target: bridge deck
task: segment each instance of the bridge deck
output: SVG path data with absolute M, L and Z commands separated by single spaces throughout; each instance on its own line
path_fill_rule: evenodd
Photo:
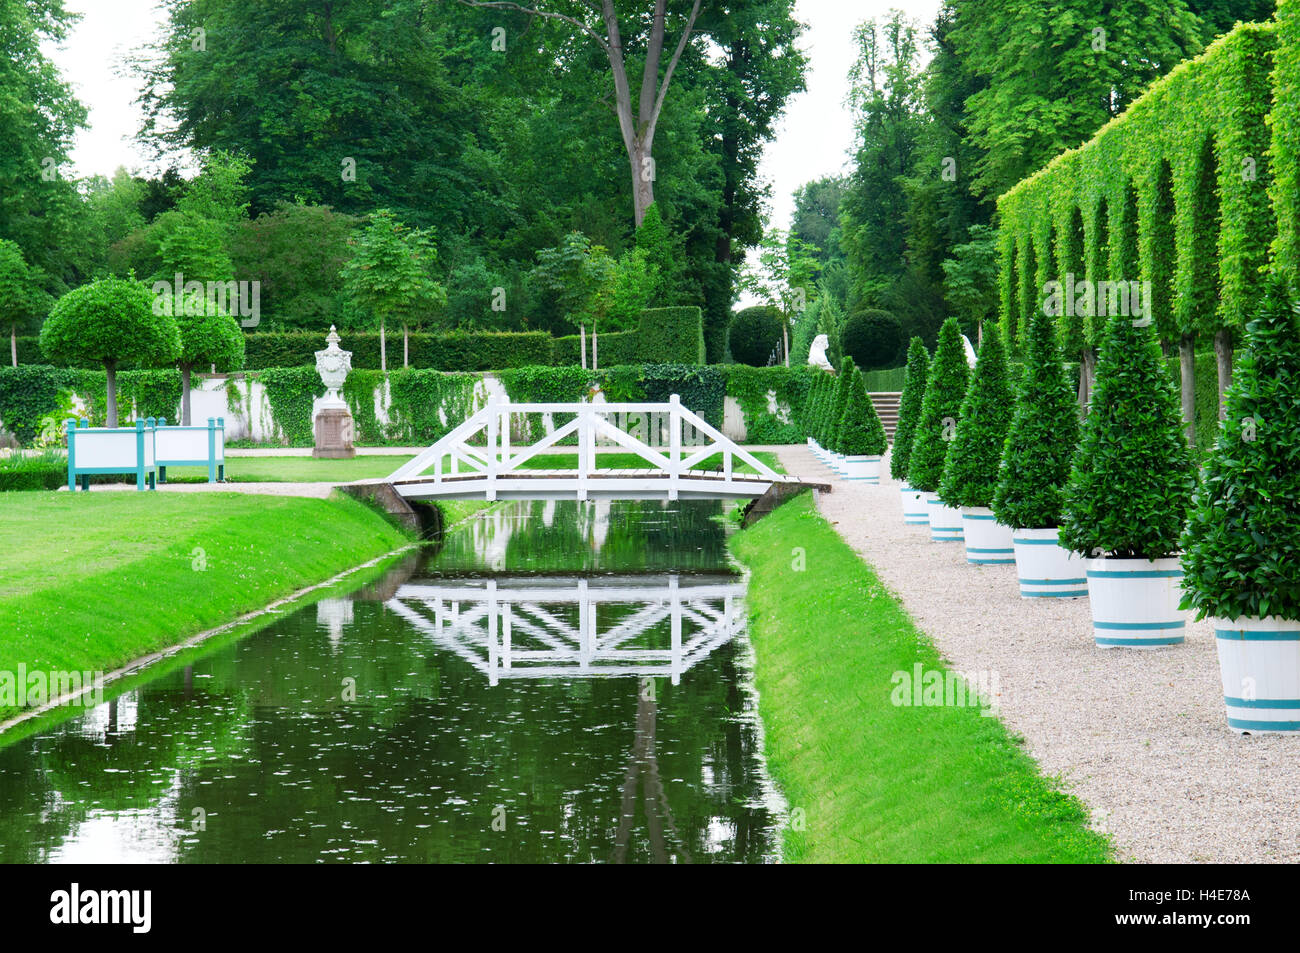
M 714 499 L 753 499 L 761 496 L 775 483 L 830 491 L 829 485 L 804 482 L 797 477 L 781 476 L 774 478 L 759 474 L 733 472 L 729 477 L 722 472 L 709 470 L 688 470 L 674 476 L 658 468 L 594 470 L 585 474 L 569 470 L 521 470 L 492 477 L 480 472 L 443 474 L 440 479 L 421 477 L 392 481 L 392 487 L 407 500 L 446 499 L 487 499 L 491 493 L 496 499 L 532 500 L 537 499 L 590 499 L 670 499 L 675 494 L 677 498 Z

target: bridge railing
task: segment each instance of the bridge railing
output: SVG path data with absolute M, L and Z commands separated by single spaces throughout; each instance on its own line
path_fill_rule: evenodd
M 576 434 L 578 463 L 576 471 L 565 469 L 564 474 L 577 478 L 578 499 L 586 499 L 586 483 L 597 474 L 597 444 L 602 439 L 644 459 L 650 466 L 668 478 L 671 499 L 682 476 L 716 454 L 723 457 L 723 481 L 733 483 L 737 462 L 750 466 L 760 479 L 778 481 L 783 477 L 680 403 L 679 395 L 672 395 L 668 403 L 631 402 L 609 403 L 574 402 L 514 403 L 495 396 L 481 409 L 387 477 L 390 482 L 419 479 L 436 483 L 467 473 L 478 474 L 488 481 L 488 499 L 494 498 L 493 485 L 498 478 L 520 473 L 523 464 Z M 513 414 L 573 415 L 571 419 L 537 441 L 521 447 L 512 446 L 510 421 Z M 655 415 L 665 415 L 668 426 L 668 447 L 655 446 L 616 426 L 610 418 L 622 415 Z M 683 429 L 688 426 L 702 443 L 683 444 Z M 471 442 L 481 434 L 486 437 L 482 444 Z

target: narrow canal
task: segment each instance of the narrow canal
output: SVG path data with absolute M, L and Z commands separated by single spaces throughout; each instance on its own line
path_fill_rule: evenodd
M 764 767 L 744 630 L 744 581 L 727 559 L 721 503 L 575 503 L 504 503 L 458 526 L 440 542 L 347 598 L 328 598 L 45 731 L 0 747 L 0 862 L 767 862 L 779 855 L 779 805 Z

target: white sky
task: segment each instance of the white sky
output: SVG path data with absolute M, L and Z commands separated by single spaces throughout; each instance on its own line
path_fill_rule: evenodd
M 808 91 L 793 98 L 760 164 L 760 175 L 773 186 L 771 225 L 788 228 L 793 205 L 792 193 L 805 182 L 842 171 L 853 143 L 853 126 L 844 102 L 848 87 L 847 74 L 854 59 L 852 28 L 866 19 L 884 16 L 894 6 L 928 26 L 938 10 L 939 0 L 914 0 L 892 3 L 887 0 L 797 0 L 796 16 L 808 26 L 800 45 L 809 54 Z M 76 175 L 111 174 L 120 165 L 134 171 L 159 172 L 134 139 L 143 117 L 135 101 L 139 93 L 137 79 L 124 73 L 126 55 L 156 39 L 163 21 L 155 0 L 66 0 L 67 9 L 84 15 L 62 48 L 50 52 L 89 111 L 89 128 L 79 132 L 72 155 Z

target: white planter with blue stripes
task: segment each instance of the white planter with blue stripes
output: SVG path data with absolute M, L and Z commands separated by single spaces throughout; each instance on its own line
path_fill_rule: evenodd
M 844 460 L 844 470 L 843 479 L 874 484 L 880 484 L 880 475 L 881 457 L 866 455 L 845 455 Z
M 903 518 L 906 524 L 921 525 L 928 525 L 929 521 L 928 507 L 925 493 L 905 484 L 900 487 Z
M 1286 732 L 1300 732 L 1300 621 L 1269 617 L 1243 617 L 1233 620 L 1210 618 L 1215 633 L 1229 727 L 1243 734 Z
M 1088 595 L 1085 560 L 1059 545 L 1059 528 L 1019 528 L 1012 531 L 1014 554 L 1021 595 L 1026 598 L 1080 598 Z
M 925 493 L 926 498 L 932 542 L 961 542 L 963 538 L 963 523 L 960 509 L 947 506 L 938 497 L 936 493 Z
M 1104 557 L 1087 560 L 1088 589 L 1097 647 L 1155 649 L 1180 644 L 1184 641 L 1186 615 L 1178 609 L 1183 573 L 1177 556 L 1155 560 Z
M 987 507 L 962 507 L 961 511 L 963 526 L 963 533 L 968 563 L 979 565 L 1015 564 L 1015 555 L 1011 529 L 997 522 L 992 510 Z

